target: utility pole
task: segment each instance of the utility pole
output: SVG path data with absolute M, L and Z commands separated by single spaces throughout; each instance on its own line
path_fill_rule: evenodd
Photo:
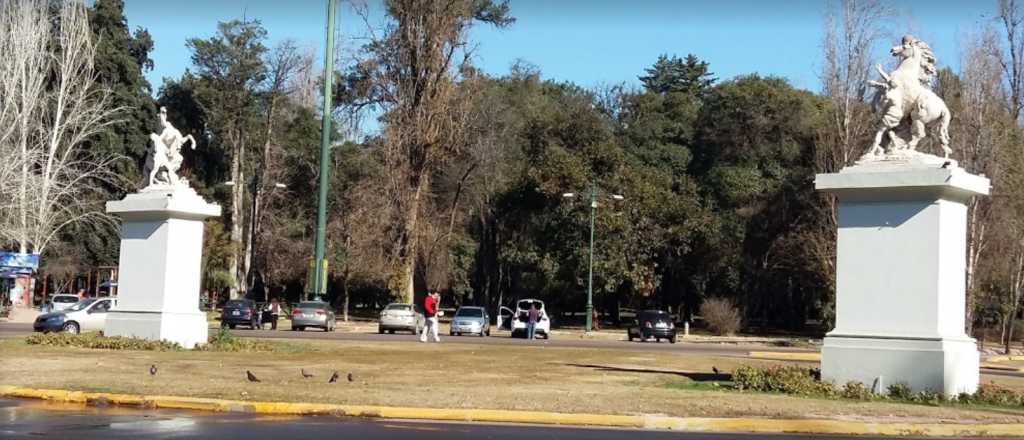
M 328 7 L 327 11 L 326 44 L 324 55 L 324 78 L 321 143 L 318 206 L 317 229 L 316 229 L 313 289 L 308 296 L 315 300 L 322 300 L 326 292 L 326 270 L 325 251 L 326 229 L 326 206 L 327 202 L 330 147 L 332 96 L 332 85 L 334 70 L 334 55 L 333 51 L 336 7 L 336 0 L 327 0 Z

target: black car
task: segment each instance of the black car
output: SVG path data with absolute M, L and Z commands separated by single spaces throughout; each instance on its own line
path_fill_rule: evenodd
M 638 313 L 633 325 L 627 328 L 627 335 L 629 340 L 632 341 L 636 338 L 644 341 L 653 337 L 658 343 L 662 339 L 668 339 L 671 343 L 675 343 L 677 339 L 676 330 L 674 323 L 670 314 L 664 311 L 656 310 L 645 310 Z
M 260 328 L 260 316 L 257 304 L 255 301 L 248 299 L 234 299 L 226 302 L 223 307 L 221 317 L 221 326 L 233 329 L 238 325 L 248 326 L 253 329 Z

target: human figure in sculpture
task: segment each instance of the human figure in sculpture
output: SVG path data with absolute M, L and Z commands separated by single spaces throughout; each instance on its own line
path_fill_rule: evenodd
M 891 49 L 890 54 L 901 59 L 899 66 L 891 74 L 887 74 L 880 65 L 876 68 L 884 81 L 869 81 L 869 85 L 878 89 L 876 101 L 879 105 L 882 117 L 871 148 L 864 158 L 900 151 L 916 151 L 918 143 L 926 137 L 928 125 L 938 124 L 937 137 L 947 159 L 951 153 L 948 129 L 951 118 L 951 113 L 943 101 L 930 88 L 931 79 L 936 73 L 936 60 L 931 49 L 927 44 L 910 35 L 903 37 L 901 44 Z M 909 139 L 903 139 L 897 131 L 904 124 L 909 124 Z M 883 137 L 888 134 L 889 147 L 887 152 L 882 146 Z
M 183 136 L 167 119 L 167 111 L 165 107 L 161 107 L 159 114 L 162 130 L 160 134 L 151 133 L 150 137 L 153 147 L 148 164 L 149 175 L 148 182 L 149 186 L 162 184 L 174 186 L 178 185 L 180 180 L 176 173 L 182 164 L 183 158 L 181 148 L 186 141 L 190 141 L 192 149 L 196 149 L 196 142 L 191 135 Z M 157 178 L 162 176 L 161 171 L 165 173 L 162 179 Z

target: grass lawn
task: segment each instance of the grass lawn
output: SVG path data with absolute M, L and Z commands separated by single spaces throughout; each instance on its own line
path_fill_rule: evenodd
M 490 346 L 462 344 L 422 344 L 414 342 L 371 343 L 342 341 L 289 342 L 290 350 L 271 353 L 230 353 L 117 351 L 28 346 L 20 339 L 0 339 L 0 385 L 142 394 L 153 394 L 269 401 L 290 401 L 399 406 L 533 410 L 606 414 L 659 414 L 695 417 L 750 416 L 784 418 L 821 418 L 884 421 L 1024 422 L 1024 409 L 937 406 L 817 399 L 718 390 L 711 383 L 713 366 L 727 373 L 740 364 L 769 364 L 773 361 L 733 358 L 717 358 L 691 354 L 549 347 L 540 342 L 535 346 Z M 983 379 L 1016 389 L 1024 389 L 1024 379 L 986 375 Z M 333 386 L 326 382 L 333 371 L 339 371 L 343 379 Z M 251 370 L 263 383 L 248 383 L 244 371 Z M 157 364 L 160 373 L 152 378 L 148 372 L 150 364 Z M 317 376 L 308 380 L 300 376 L 300 367 Z M 351 372 L 355 380 L 350 384 L 344 377 Z

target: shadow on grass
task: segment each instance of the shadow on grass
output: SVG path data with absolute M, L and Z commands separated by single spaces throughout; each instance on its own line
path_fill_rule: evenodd
M 700 382 L 719 382 L 732 380 L 732 375 L 725 373 L 712 373 L 660 369 L 654 368 L 620 367 L 604 365 L 586 364 L 567 363 L 566 366 L 591 369 L 604 372 L 621 372 L 634 373 L 657 374 L 667 374 L 685 377 L 693 381 Z

